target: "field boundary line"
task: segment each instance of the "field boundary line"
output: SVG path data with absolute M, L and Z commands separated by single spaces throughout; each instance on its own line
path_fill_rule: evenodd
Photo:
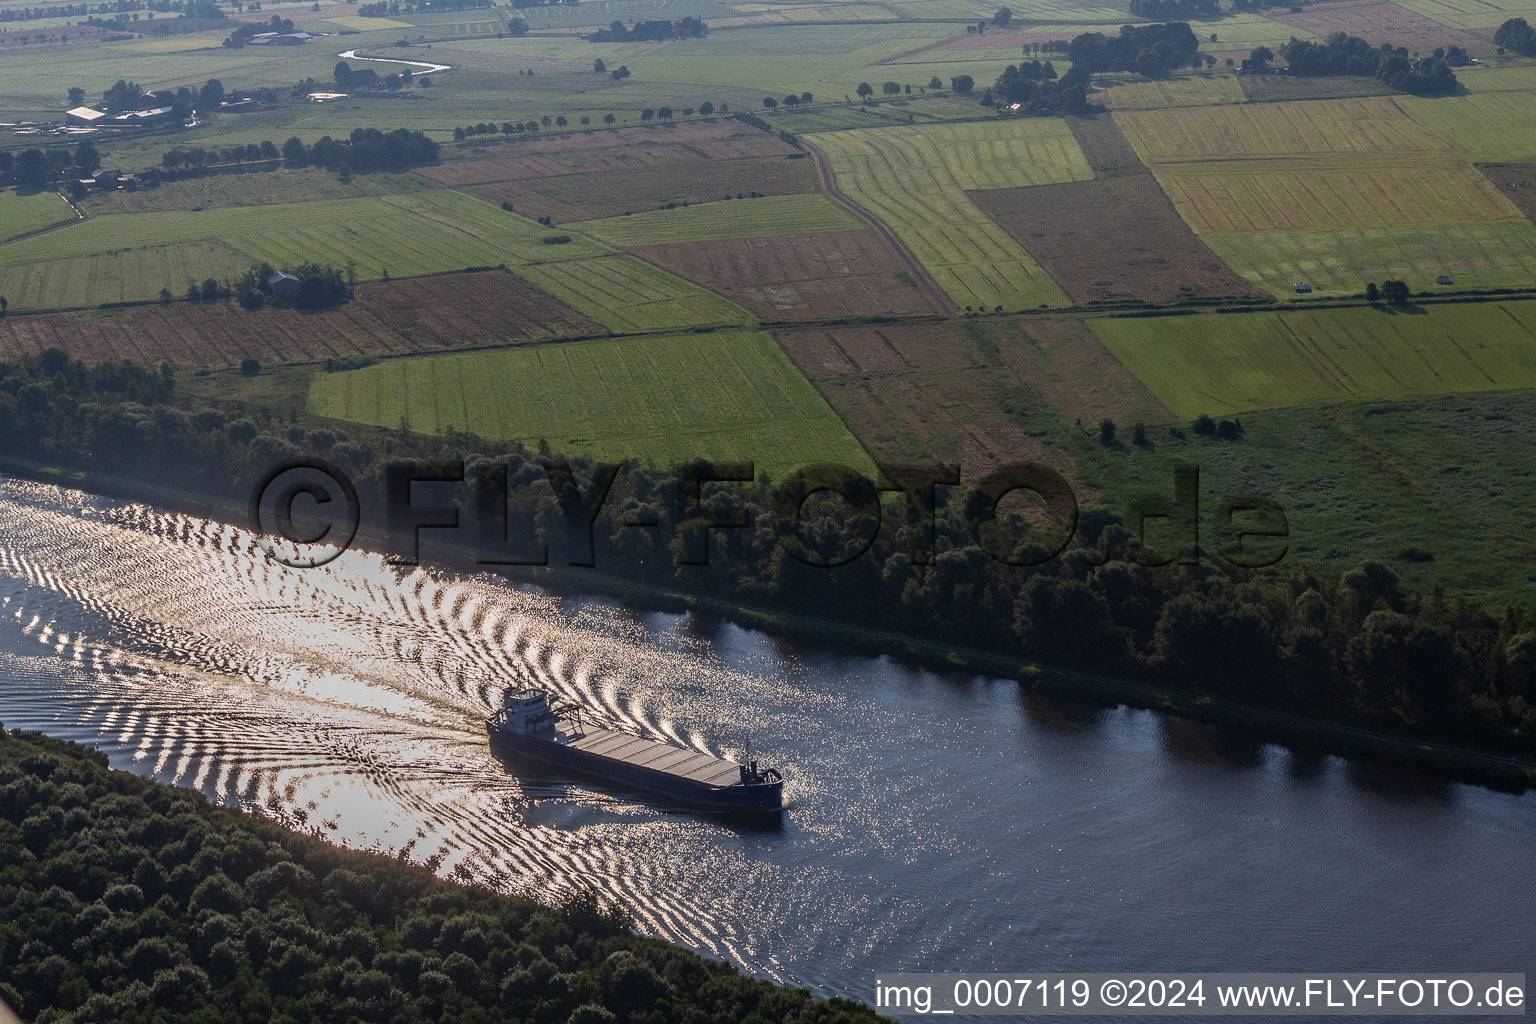
M 899 241 L 891 230 L 878 219 L 837 189 L 828 158 L 819 147 L 801 138 L 800 142 L 810 153 L 815 163 L 825 191 L 830 197 L 870 225 L 888 244 L 946 319 L 958 319 L 953 306 L 936 283 Z

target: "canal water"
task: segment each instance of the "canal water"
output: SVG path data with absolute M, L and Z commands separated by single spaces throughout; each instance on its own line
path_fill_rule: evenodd
M 378 556 L 353 551 L 320 570 L 273 564 L 241 528 L 25 481 L 0 480 L 0 721 L 99 746 L 116 766 L 188 787 L 349 846 L 406 853 L 440 872 L 542 899 L 583 886 L 628 904 L 640 930 L 731 961 L 760 976 L 865 1000 L 879 971 L 1383 970 L 1527 970 L 1536 935 L 1536 799 L 1402 777 L 1331 757 L 1300 754 L 1148 711 L 1080 707 L 1034 698 L 1009 681 L 936 673 L 900 662 L 799 645 L 699 616 L 634 612 L 606 599 L 522 589 L 500 580 L 388 568 Z M 516 775 L 488 751 L 482 724 L 507 685 L 553 688 L 607 725 L 735 758 L 750 750 L 785 773 L 791 805 L 777 824 L 726 823 L 566 779 Z

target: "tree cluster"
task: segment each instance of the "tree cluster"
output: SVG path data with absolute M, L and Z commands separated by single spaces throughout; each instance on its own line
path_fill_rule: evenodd
M 316 308 L 334 304 L 352 296 L 353 287 L 348 274 L 337 268 L 312 262 L 307 262 L 284 269 L 300 280 L 299 293 L 291 300 L 273 292 L 268 282 L 277 269 L 269 263 L 254 264 L 235 284 L 235 295 L 242 307 L 248 309 L 257 309 L 269 303 L 275 306 L 291 305 L 300 308 Z
M 1536 30 L 1531 27 L 1524 18 L 1513 18 L 1504 22 L 1495 32 L 1494 43 L 1501 48 L 1513 51 L 1527 57 L 1536 57 Z
M 19 185 L 25 188 L 38 188 L 59 180 L 64 172 L 73 165 L 73 154 L 65 147 L 51 147 L 47 149 L 30 148 L 13 155 L 9 150 L 0 154 L 0 173 L 9 172 L 14 174 Z
M 1410 301 L 1411 293 L 1409 285 L 1405 281 L 1393 279 L 1382 282 L 1380 286 L 1373 282 L 1368 283 L 1365 290 L 1365 297 L 1368 302 L 1375 303 L 1383 300 L 1392 305 L 1405 305 Z
M 677 21 L 659 20 L 647 20 L 636 23 L 627 29 L 622 21 L 614 20 L 607 29 L 592 32 L 585 37 L 591 42 L 635 42 L 658 41 L 704 37 L 709 33 L 706 25 L 699 17 L 687 16 Z
M 1151 20 L 1170 21 L 1194 18 L 1211 18 L 1220 17 L 1221 11 L 1218 0 L 1131 0 L 1130 13 L 1135 16 Z
M 1146 76 L 1164 75 L 1175 69 L 1189 65 L 1198 52 L 1199 40 L 1188 24 L 1182 21 L 1138 26 L 1122 26 L 1117 36 L 1109 36 L 1095 32 L 1078 35 L 1068 44 L 1068 56 L 1075 67 L 1091 73 L 1114 72 L 1134 72 Z
M 162 154 L 161 165 L 164 170 L 173 172 L 183 168 L 196 171 L 210 166 L 250 164 L 280 160 L 280 154 L 276 146 L 270 140 L 258 144 L 254 143 L 210 148 L 195 146 L 185 150 L 174 148 Z
M 1086 99 L 1089 79 L 1088 72 L 1075 66 L 1058 79 L 1053 65 L 1049 62 L 1032 61 L 1008 66 L 993 85 L 992 91 L 1001 102 L 1008 104 L 1023 104 L 1020 113 L 1038 115 L 1079 115 L 1102 110 L 1102 106 L 1088 103 Z
M 434 141 L 415 130 L 359 128 L 352 131 L 348 139 L 337 140 L 325 135 L 311 146 L 294 136 L 280 148 L 270 140 L 224 147 L 191 147 L 185 150 L 174 148 L 161 155 L 161 170 L 173 180 L 179 172 L 203 173 L 211 167 L 268 164 L 275 169 L 281 163 L 291 167 L 314 166 L 345 174 L 401 170 L 437 163 L 440 146 Z
M 1411 59 L 1407 49 L 1384 44 L 1374 47 L 1363 39 L 1340 32 L 1331 35 L 1323 43 L 1294 39 L 1282 46 L 1280 52 L 1288 63 L 1290 74 L 1303 76 L 1332 75 L 1373 76 L 1396 89 L 1422 95 L 1444 94 L 1458 89 L 1458 80 L 1445 58 L 1450 53 L 1442 48 L 1429 58 Z
M 746 978 L 733 968 L 660 941 L 634 936 L 626 910 L 601 904 L 592 890 L 576 891 L 554 907 L 436 878 L 429 869 L 387 856 L 342 849 L 248 814 L 210 806 L 200 795 L 108 769 L 105 755 L 36 734 L 0 733 L 0 998 L 30 1021 L 144 1024 L 154 1021 L 267 1022 L 482 1022 L 514 1020 L 608 1024 L 623 1020 L 658 1024 L 785 1020 L 822 1024 L 877 1020 L 868 1008 Z
M 388 132 L 372 128 L 354 128 L 347 139 L 339 140 L 324 135 L 312 145 L 307 145 L 297 137 L 291 137 L 279 148 L 283 161 L 291 167 L 313 165 L 335 171 L 345 170 L 351 173 L 366 173 L 374 171 L 398 171 L 436 163 L 439 158 L 440 145 L 418 130 L 396 129 Z
M 170 107 L 171 117 L 178 119 L 188 117 L 197 109 L 208 111 L 216 108 L 227 94 L 221 80 L 211 79 L 195 91 L 184 85 L 172 91 L 168 88 L 157 92 L 146 92 L 133 82 L 120 79 L 103 93 L 103 104 L 108 112 L 112 113 L 158 106 Z M 72 100 L 76 93 L 84 90 L 70 89 Z
M 228 48 L 243 48 L 253 37 L 267 32 L 290 33 L 294 31 L 293 22 L 274 14 L 268 23 L 244 23 L 239 26 L 224 40 L 222 45 Z

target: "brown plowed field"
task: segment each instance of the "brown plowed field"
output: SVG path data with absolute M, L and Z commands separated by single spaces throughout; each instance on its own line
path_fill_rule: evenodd
M 1121 424 L 1167 422 L 1174 417 L 1118 359 L 1105 348 L 1084 320 L 1075 318 L 1032 319 L 1012 332 L 1006 332 L 998 347 L 1001 360 L 1018 379 L 1028 381 L 1032 390 L 1058 409 L 1063 416 L 1094 428 L 1102 418 L 1111 418 Z
M 1431 51 L 1437 47 L 1456 45 L 1464 47 L 1474 56 L 1485 55 L 1491 48 L 1491 29 L 1486 36 L 1452 28 L 1386 0 L 1340 0 L 1297 12 L 1283 12 L 1277 7 L 1265 15 L 1272 20 L 1291 25 L 1324 39 L 1337 31 L 1368 39 L 1373 45 L 1384 42 L 1414 50 Z
M 1106 414 L 1126 423 L 1170 418 L 1142 386 L 1078 320 L 1010 321 L 790 329 L 776 333 L 787 351 L 875 458 L 893 463 L 960 462 L 964 480 L 974 482 L 999 465 L 1031 460 L 1042 462 L 1072 479 L 1074 462 L 1063 443 L 1061 420 L 1094 423 Z
M 1097 176 L 1089 181 L 967 193 L 973 201 L 1024 246 L 1076 304 L 1127 300 L 1160 303 L 1221 296 L 1263 296 L 1247 281 L 1228 269 L 1188 227 L 1113 120 L 1103 116 L 1089 120 L 1073 119 L 1073 132 Z
M 1505 164 L 1486 164 L 1478 165 L 1479 170 L 1532 221 L 1536 221 L 1536 163 L 1509 163 Z
M 786 155 L 797 151 L 777 137 L 730 118 L 588 132 L 574 132 L 487 146 L 467 159 L 450 159 L 440 165 L 420 172 L 446 185 L 456 186 L 558 175 L 604 171 L 679 160 L 725 160 Z
M 1261 297 L 1251 284 L 1228 269 L 1186 225 L 1150 173 L 1070 183 L 969 193 L 974 202 L 1019 241 L 1077 304 L 1128 300 L 1167 304 L 1199 297 Z
M 702 203 L 750 194 L 777 195 L 814 191 L 817 182 L 811 160 L 770 157 L 726 160 L 678 159 L 658 161 L 624 169 L 524 178 L 462 186 L 458 189 L 497 204 L 511 200 L 517 213 L 536 218 L 547 215 L 560 222 L 608 217 L 655 209 L 666 203 Z
M 184 303 L 87 312 L 13 316 L 0 319 L 0 359 L 56 347 L 90 363 L 128 359 L 147 366 L 212 367 L 235 365 L 248 356 L 271 363 L 312 361 L 363 355 L 402 353 L 544 338 L 605 333 L 606 329 L 510 274 L 493 271 L 370 283 L 358 286 L 358 299 L 336 308 L 313 312 L 267 309 L 248 311 L 223 302 L 204 305 Z
M 819 320 L 855 316 L 932 313 L 936 311 L 888 247 L 872 229 L 821 233 L 650 245 L 631 249 L 637 255 L 732 299 L 761 317 L 771 320 Z
M 1150 173 L 1142 162 L 1118 125 L 1108 115 L 1090 119 L 1072 118 L 1069 122 L 1075 138 L 1098 178 L 1126 175 L 1142 175 Z

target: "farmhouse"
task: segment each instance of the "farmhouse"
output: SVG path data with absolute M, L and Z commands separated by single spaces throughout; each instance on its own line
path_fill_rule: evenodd
M 116 115 L 112 119 L 115 124 L 122 125 L 144 125 L 157 123 L 169 119 L 173 109 L 170 105 L 134 111 L 125 111 Z
M 266 284 L 274 299 L 289 300 L 297 299 L 301 286 L 301 280 L 296 276 L 283 271 L 276 271 L 267 278 Z
M 72 125 L 93 126 L 108 116 L 105 112 L 84 106 L 79 106 L 66 111 L 66 122 Z

